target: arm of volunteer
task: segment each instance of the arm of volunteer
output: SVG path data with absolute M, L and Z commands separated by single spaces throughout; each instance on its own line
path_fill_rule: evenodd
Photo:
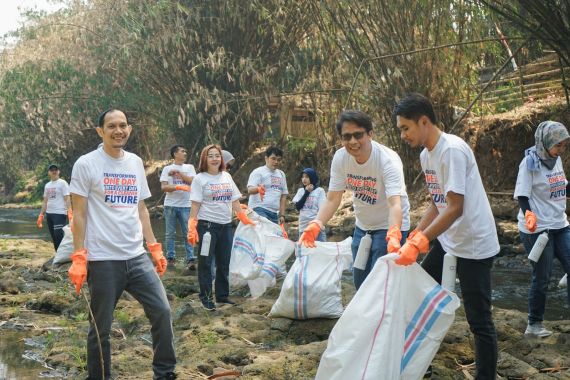
M 86 225 L 87 207 L 88 201 L 86 197 L 81 196 L 77 194 L 71 194 L 72 203 L 72 207 L 74 211 L 74 215 L 72 223 L 73 233 L 73 239 L 74 251 L 80 250 L 84 248 L 85 235 L 86 231 Z
M 256 186 L 249 186 L 247 187 L 248 193 L 248 194 L 252 195 L 254 194 L 258 194 L 259 192 L 259 188 Z
M 327 223 L 332 217 L 338 208 L 341 202 L 343 193 L 345 191 L 328 191 L 326 199 L 320 209 L 316 218 L 321 221 L 323 225 Z
M 70 195 L 66 195 L 65 197 L 64 195 L 64 199 L 66 207 L 68 210 L 72 208 L 71 202 L 71 198 Z
M 529 199 L 528 197 L 523 196 L 519 196 L 517 197 L 519 206 L 522 211 L 523 215 L 527 212 L 525 211 L 532 211 L 530 206 Z
M 156 239 L 151 226 L 150 217 L 148 210 L 144 201 L 143 200 L 138 202 L 139 217 L 142 227 L 143 236 L 147 244 L 156 243 Z
M 284 223 L 285 222 L 284 218 L 285 210 L 286 210 L 287 196 L 286 194 L 282 194 L 280 199 L 279 220 L 280 224 Z
M 48 199 L 47 196 L 44 196 L 43 198 L 40 214 L 44 214 L 47 208 Z
M 175 185 L 171 185 L 166 181 L 162 181 L 161 184 L 161 190 L 164 192 L 172 192 L 176 190 L 175 187 Z
M 464 196 L 450 191 L 446 194 L 447 208 L 437 216 L 429 226 L 422 231 L 430 242 L 431 241 L 447 230 L 457 219 L 463 215 Z
M 191 210 L 190 214 L 189 219 L 196 218 L 197 218 L 197 216 L 201 206 L 201 204 L 200 202 L 192 201 L 191 204 Z M 233 207 L 233 202 L 232 204 L 232 209 Z M 238 201 L 237 201 L 238 203 L 240 202 Z
M 179 176 L 186 184 L 190 185 L 192 182 L 194 178 L 194 176 L 189 176 L 180 172 L 179 175 Z
M 402 225 L 402 220 L 403 216 L 401 204 L 401 198 L 399 195 L 395 195 L 388 198 L 389 214 L 389 226 L 397 225 L 401 227 Z
M 416 227 L 416 230 L 424 231 L 434 220 L 439 214 L 438 210 L 436 206 L 433 202 L 434 201 L 430 201 L 430 203 L 428 207 L 424 213 L 420 221 Z

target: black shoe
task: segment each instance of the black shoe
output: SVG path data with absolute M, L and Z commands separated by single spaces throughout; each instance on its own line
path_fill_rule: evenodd
M 191 271 L 195 271 L 196 270 L 196 266 L 194 261 L 189 261 L 187 264 L 187 269 Z
M 176 259 L 174 258 L 167 258 L 167 261 L 168 265 L 174 265 L 176 263 Z
M 215 305 L 212 301 L 213 300 L 202 300 L 202 304 L 203 308 L 209 311 L 214 311 L 216 310 L 216 306 Z
M 227 299 L 218 299 L 217 298 L 216 303 L 222 304 L 235 305 L 237 304 L 235 302 L 231 300 L 226 298 Z
M 170 372 L 165 375 L 157 379 L 160 380 L 175 380 L 177 378 L 177 374 L 174 373 L 174 372 Z

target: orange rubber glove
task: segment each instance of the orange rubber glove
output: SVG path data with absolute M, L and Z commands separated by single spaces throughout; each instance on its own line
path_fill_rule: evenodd
M 167 268 L 167 261 L 163 254 L 162 245 L 161 243 L 147 243 L 147 247 L 151 254 L 157 273 L 161 276 L 164 274 Z
M 237 217 L 240 221 L 241 222 L 246 225 L 250 224 L 255 226 L 255 222 L 254 222 L 248 217 L 244 211 L 241 211 L 236 214 Z
M 421 230 L 415 229 L 413 231 L 408 234 L 407 238 L 408 239 L 406 240 L 411 239 Z
M 194 246 L 199 242 L 199 237 L 197 229 L 198 221 L 196 218 L 190 218 L 188 222 L 188 228 L 187 239 L 188 243 Z
M 68 275 L 71 281 L 75 286 L 76 293 L 80 295 L 81 288 L 87 277 L 87 250 L 84 248 L 74 252 L 71 256 L 72 264 L 68 271 Z
M 535 231 L 537 227 L 537 220 L 536 216 L 532 211 L 528 210 L 525 213 L 525 225 L 527 229 L 531 232 Z
M 258 189 L 258 193 L 262 202 L 263 202 L 265 194 L 265 186 L 263 184 L 259 184 L 257 188 Z
M 398 251 L 401 247 L 400 242 L 402 238 L 402 236 L 399 225 L 393 225 L 388 229 L 386 237 L 387 245 L 387 253 L 397 253 Z
M 37 227 L 41 229 L 43 227 L 43 223 L 44 215 L 45 214 L 41 213 L 38 216 L 37 220 L 36 224 L 37 222 Z
M 191 190 L 190 186 L 184 185 L 176 185 L 175 188 L 175 190 L 183 191 L 188 192 Z
M 303 232 L 299 241 L 302 244 L 306 247 L 312 248 L 316 247 L 315 242 L 321 230 L 324 227 L 321 221 L 316 220 L 311 222 L 310 222 Z
M 244 204 L 240 204 L 240 208 L 245 211 L 246 210 L 248 209 L 248 205 Z
M 429 241 L 422 231 L 418 231 L 411 239 L 407 239 L 406 243 L 399 249 L 398 254 L 401 256 L 394 262 L 399 265 L 410 265 L 416 262 L 417 257 L 420 252 L 428 252 L 429 248 Z
M 288 239 L 288 235 L 286 231 L 283 223 L 279 225 L 281 226 L 280 227 L 282 231 L 283 235 L 284 238 Z

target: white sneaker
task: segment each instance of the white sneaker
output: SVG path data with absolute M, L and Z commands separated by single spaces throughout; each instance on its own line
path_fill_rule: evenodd
M 551 335 L 552 335 L 552 331 L 545 329 L 541 322 L 532 324 L 528 324 L 527 327 L 525 331 L 525 335 L 533 335 L 539 337 L 547 337 Z

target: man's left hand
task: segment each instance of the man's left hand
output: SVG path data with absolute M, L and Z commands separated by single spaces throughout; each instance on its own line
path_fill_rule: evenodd
M 157 273 L 161 276 L 164 274 L 167 268 L 167 261 L 163 254 L 162 247 L 161 243 L 147 243 L 147 247 L 151 254 Z

